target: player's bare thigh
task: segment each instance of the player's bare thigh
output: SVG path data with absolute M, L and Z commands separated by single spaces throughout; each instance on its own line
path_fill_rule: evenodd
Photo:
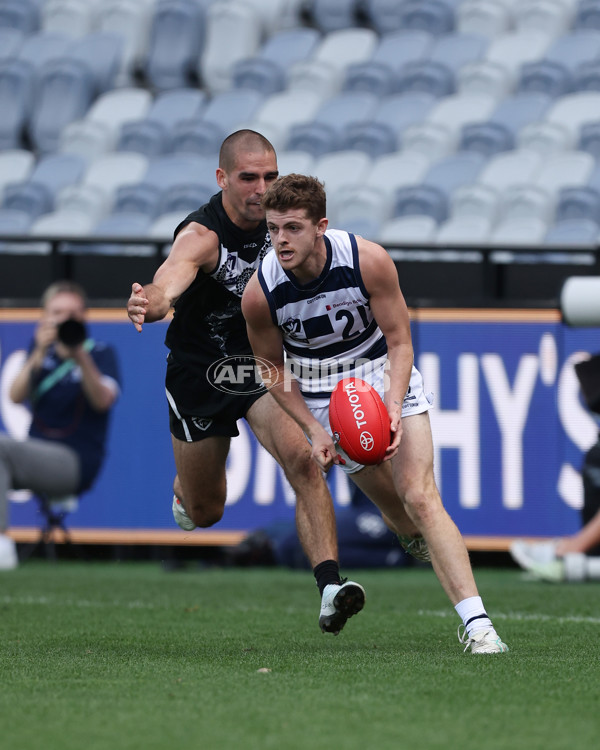
M 284 468 L 289 467 L 290 462 L 297 462 L 299 458 L 302 463 L 310 464 L 312 460 L 308 441 L 298 424 L 280 407 L 271 395 L 268 393 L 253 404 L 246 414 L 246 418 L 251 428 L 259 441 Z
M 430 495 L 439 499 L 439 495 L 436 488 L 433 470 L 433 447 L 430 421 L 428 412 L 402 418 L 403 433 L 398 452 L 390 462 L 396 490 L 402 497 L 406 497 L 411 491 Z
M 403 434 L 398 453 L 392 460 L 373 467 L 367 467 L 349 477 L 380 509 L 390 527 L 400 534 L 417 534 L 417 527 L 410 519 L 405 509 L 404 500 L 408 497 L 411 501 L 415 496 L 426 497 L 428 502 L 439 502 L 439 495 L 436 488 L 433 473 L 433 455 L 431 432 L 428 413 L 418 414 L 402 418 Z
M 226 461 L 230 446 L 230 437 L 212 437 L 196 442 L 185 442 L 171 436 L 177 474 L 174 488 L 177 495 L 183 500 L 187 512 L 199 526 L 207 526 L 217 522 L 222 516 L 226 499 Z

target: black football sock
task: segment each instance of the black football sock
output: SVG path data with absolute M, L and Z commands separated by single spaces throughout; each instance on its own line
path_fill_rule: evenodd
M 334 560 L 325 560 L 314 567 L 313 571 L 320 594 L 322 595 L 325 587 L 330 584 L 340 584 L 341 581 L 338 562 Z

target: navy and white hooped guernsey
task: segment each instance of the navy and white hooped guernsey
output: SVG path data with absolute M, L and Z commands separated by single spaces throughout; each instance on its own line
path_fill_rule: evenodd
M 371 312 L 368 293 L 361 277 L 356 239 L 354 235 L 344 231 L 332 229 L 326 231 L 324 237 L 327 253 L 326 263 L 319 277 L 306 284 L 301 284 L 291 272 L 286 272 L 279 263 L 276 252 L 270 252 L 264 258 L 258 271 L 258 277 L 268 302 L 274 324 L 282 331 L 286 356 L 286 365 L 297 378 L 300 388 L 309 406 L 329 398 L 336 383 L 344 377 L 365 377 L 365 370 L 380 369 L 387 359 L 386 341 Z

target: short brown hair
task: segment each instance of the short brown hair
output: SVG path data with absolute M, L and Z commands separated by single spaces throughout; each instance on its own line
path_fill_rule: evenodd
M 87 296 L 82 286 L 75 282 L 67 280 L 60 280 L 51 284 L 44 292 L 41 298 L 41 306 L 45 307 L 52 298 L 61 293 L 68 293 L 78 295 L 82 300 L 85 308 L 87 305 Z
M 291 209 L 304 209 L 308 218 L 315 224 L 326 217 L 326 193 L 323 185 L 318 179 L 314 177 L 292 173 L 277 179 L 266 191 L 261 202 L 264 210 L 283 211 Z
M 219 167 L 226 172 L 231 172 L 234 168 L 237 156 L 240 152 L 245 151 L 271 152 L 275 155 L 275 149 L 268 139 L 261 134 L 253 130 L 247 129 L 242 129 L 230 134 L 223 142 L 220 149 L 219 158 Z

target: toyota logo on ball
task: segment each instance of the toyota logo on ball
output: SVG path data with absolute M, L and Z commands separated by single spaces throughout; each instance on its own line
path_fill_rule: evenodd
M 374 439 L 372 435 L 367 431 L 361 432 L 359 437 L 361 446 L 365 451 L 371 451 L 374 446 Z

